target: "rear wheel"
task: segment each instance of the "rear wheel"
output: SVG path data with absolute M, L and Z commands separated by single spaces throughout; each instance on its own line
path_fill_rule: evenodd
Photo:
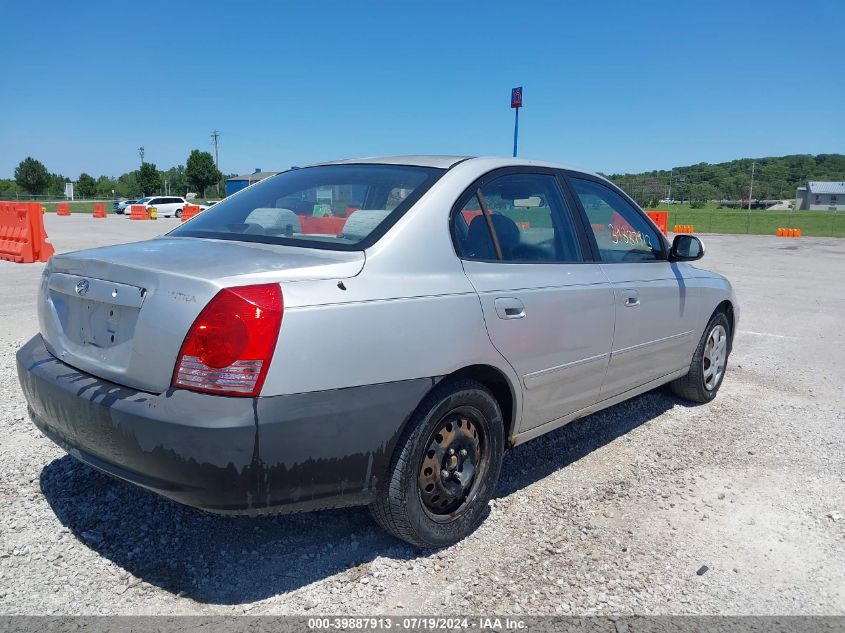
M 671 389 L 678 396 L 695 402 L 704 403 L 712 401 L 715 397 L 722 383 L 727 367 L 727 361 L 730 350 L 730 324 L 724 312 L 717 312 L 711 319 L 707 326 L 691 361 L 689 373 L 685 376 L 676 380 L 671 383 Z
M 421 403 L 398 442 L 387 479 L 369 509 L 380 526 L 397 537 L 420 547 L 441 547 L 453 544 L 472 532 L 479 522 L 493 493 L 501 466 L 504 438 L 502 415 L 496 400 L 484 386 L 472 380 L 459 380 L 442 382 Z

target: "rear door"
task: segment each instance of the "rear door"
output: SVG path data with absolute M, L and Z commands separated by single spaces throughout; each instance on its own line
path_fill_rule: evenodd
M 692 344 L 693 302 L 688 301 L 683 277 L 675 264 L 668 262 L 665 242 L 651 222 L 624 194 L 599 179 L 583 175 L 570 174 L 567 180 L 589 224 L 589 234 L 600 259 L 602 270 L 612 285 L 616 309 L 616 322 L 611 359 L 601 393 L 601 399 L 609 398 L 671 373 L 689 364 Z
M 162 202 L 162 208 L 165 210 L 158 213 L 168 216 L 174 215 L 176 211 L 180 206 L 178 205 L 179 199 L 171 197 L 161 198 Z
M 184 200 L 180 198 L 176 197 L 171 197 L 167 199 L 169 204 L 170 214 L 174 216 L 177 212 L 182 210 L 184 205 Z
M 456 205 L 452 217 L 453 235 L 467 275 L 478 293 L 490 340 L 520 376 L 524 395 L 521 431 L 548 423 L 596 402 L 609 360 L 614 319 L 613 292 L 598 263 L 590 261 L 590 251 L 579 222 L 569 211 L 570 205 L 551 169 L 510 168 L 490 173 L 469 188 Z

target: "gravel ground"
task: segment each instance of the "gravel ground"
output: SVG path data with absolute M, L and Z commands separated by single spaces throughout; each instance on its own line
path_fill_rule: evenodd
M 33 297 L 42 266 L 0 263 L 0 388 L 5 396 L 0 405 L 0 612 L 8 614 L 320 614 L 488 613 L 511 614 L 845 614 L 845 380 L 842 318 L 845 313 L 845 240 L 708 235 L 705 265 L 730 276 L 743 306 L 740 328 L 722 392 L 711 405 L 692 407 L 658 390 L 575 423 L 507 453 L 498 492 L 481 527 L 461 544 L 436 552 L 416 550 L 379 532 L 364 509 L 254 519 L 213 517 L 188 509 L 102 475 L 74 460 L 38 433 L 28 419 L 14 369 L 14 351 L 37 330 Z M 47 228 L 58 251 L 155 235 L 174 223 L 47 216 Z

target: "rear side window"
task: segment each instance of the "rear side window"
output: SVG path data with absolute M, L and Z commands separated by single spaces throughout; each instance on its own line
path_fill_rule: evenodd
M 292 170 L 267 179 L 214 205 L 204 212 L 168 235 L 283 244 L 340 250 L 361 250 L 376 240 L 443 174 L 445 170 L 417 166 L 348 164 L 319 166 Z
M 554 176 L 543 174 L 508 174 L 495 179 L 481 187 L 463 206 L 453 219 L 453 229 L 460 254 L 464 259 L 509 261 L 514 262 L 575 262 L 582 261 L 576 233 L 569 213 L 563 202 Z
M 579 199 L 588 218 L 592 232 L 595 237 L 602 261 L 609 262 L 649 262 L 663 259 L 662 242 L 656 231 L 630 203 L 610 188 L 594 181 L 570 177 L 569 182 Z

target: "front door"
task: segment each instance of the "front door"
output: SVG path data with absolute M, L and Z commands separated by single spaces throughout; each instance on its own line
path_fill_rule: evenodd
M 490 339 L 520 377 L 523 390 L 522 430 L 548 423 L 594 403 L 598 397 L 609 359 L 614 323 L 614 293 L 598 263 L 585 260 L 581 253 L 585 250 L 554 174 L 513 172 L 498 176 L 493 172 L 468 193 L 469 199 L 453 217 L 453 225 L 465 272 L 478 293 Z
M 667 261 L 664 244 L 654 226 L 628 201 L 618 192 L 597 180 L 571 177 L 568 181 L 585 212 L 602 262 L 601 269 L 612 285 L 616 310 L 616 324 L 611 358 L 601 394 L 602 400 L 635 388 L 685 367 L 690 362 L 693 333 L 690 325 L 697 320 L 689 317 L 693 305 L 686 300 L 686 286 L 677 266 Z

